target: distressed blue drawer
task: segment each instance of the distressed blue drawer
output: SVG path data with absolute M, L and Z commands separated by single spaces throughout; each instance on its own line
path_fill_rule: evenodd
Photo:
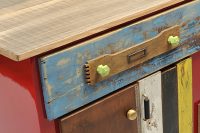
M 135 24 L 129 26 L 107 35 L 103 37 L 88 41 L 82 44 L 77 44 L 76 46 L 44 56 L 39 59 L 42 86 L 47 115 L 49 120 L 57 118 L 99 98 L 123 87 L 135 81 L 156 71 L 190 55 L 200 50 L 200 0 L 188 4 L 153 17 Z M 176 25 L 180 25 L 180 30 L 181 46 L 171 51 L 149 60 L 138 66 L 129 69 L 91 86 L 86 83 L 85 80 L 84 66 L 87 61 L 98 57 L 104 54 L 116 53 L 117 52 L 128 48 L 134 45 L 141 43 L 158 35 L 162 31 Z

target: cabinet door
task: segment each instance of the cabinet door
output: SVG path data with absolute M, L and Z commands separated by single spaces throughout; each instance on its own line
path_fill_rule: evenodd
M 134 119 L 134 117 L 138 114 L 133 112 L 134 110 L 137 111 L 136 108 L 135 89 L 139 88 L 138 87 L 137 85 L 133 85 L 111 95 L 77 112 L 76 112 L 71 115 L 61 119 L 60 122 L 60 127 L 61 133 L 138 133 L 137 124 L 137 118 Z M 131 116 L 133 120 L 129 120 L 127 115 L 128 111 Z M 132 111 L 131 113 L 131 109 L 133 109 Z
M 162 109 L 162 105 L 161 86 L 161 72 L 158 72 L 154 74 L 139 81 L 139 86 L 138 93 L 137 93 L 139 98 L 140 104 L 140 113 L 141 119 L 140 117 L 141 129 L 141 133 L 163 133 L 163 128 Z
M 178 68 L 174 67 L 172 68 L 162 72 L 162 99 L 163 117 L 163 133 L 179 133 L 178 126 L 178 93 L 177 69 Z
M 179 123 L 179 133 L 193 133 L 193 110 L 192 101 L 193 103 L 192 94 L 192 60 L 193 59 L 189 58 L 185 60 L 184 60 L 177 64 L 178 85 L 178 105 Z

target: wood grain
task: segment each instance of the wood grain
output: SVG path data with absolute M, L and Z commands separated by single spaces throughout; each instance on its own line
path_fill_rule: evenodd
M 163 129 L 162 108 L 162 102 L 161 83 L 161 72 L 158 72 L 154 74 L 139 81 L 139 88 L 137 93 L 135 94 L 139 95 L 140 107 L 140 111 L 138 111 L 142 114 L 140 114 L 141 118 L 140 119 L 141 129 L 141 133 L 163 133 Z M 148 98 L 150 102 L 150 119 L 146 120 L 145 121 L 144 112 L 144 96 L 148 97 Z
M 54 119 L 70 112 L 101 97 L 121 88 L 167 66 L 176 62 L 200 50 L 200 5 L 200 1 L 196 1 L 194 3 L 181 7 L 169 11 L 159 15 L 160 16 L 153 17 L 133 25 L 126 27 L 103 38 L 99 38 L 94 41 L 92 41 L 53 53 L 49 55 L 45 55 L 39 59 L 41 79 L 42 86 L 47 115 L 50 120 Z M 93 86 L 89 86 L 85 81 L 84 65 L 87 61 L 98 57 L 105 54 L 110 54 L 118 52 L 133 46 L 139 44 L 156 36 L 162 31 L 179 24 L 180 28 L 180 32 L 181 44 L 178 48 L 171 51 L 160 56 L 158 56 L 138 66 L 131 68 L 108 79 L 97 83 Z
M 185 0 L 155 0 L 151 1 L 147 0 L 114 0 L 110 1 L 106 0 L 85 0 L 84 2 L 81 0 L 41 0 L 43 1 L 35 0 L 23 0 L 11 1 L 1 0 L 0 3 L 0 45 L 0 54 L 10 58 L 17 61 L 29 58 L 31 57 L 67 44 L 74 41 L 105 30 L 128 21 L 151 13 L 170 6 L 178 3 Z
M 0 16 L 5 15 L 11 14 L 15 12 L 19 12 L 17 11 L 21 10 L 33 7 L 33 6 L 37 6 L 46 2 L 52 1 L 50 0 L 1 0 L 0 3 Z
M 180 36 L 180 27 L 178 26 L 174 26 L 170 28 L 163 31 L 157 36 L 140 44 L 136 45 L 133 46 L 127 49 L 125 49 L 116 53 L 103 55 L 94 59 L 88 61 L 86 65 L 87 65 L 86 72 L 86 79 L 88 83 L 88 84 L 93 85 L 96 83 L 109 78 L 110 77 L 114 75 L 124 71 L 151 59 L 152 58 L 162 54 L 176 48 L 169 44 L 168 41 L 169 36 Z M 109 75 L 105 77 L 101 77 L 97 72 L 97 67 L 100 65 L 108 65 L 110 69 L 110 71 Z M 139 55 L 135 54 L 135 56 L 140 56 L 130 62 L 128 60 L 128 55 L 135 53 L 139 52 L 137 51 L 143 51 L 143 53 L 142 58 L 140 54 Z
M 178 118 L 178 84 L 177 73 L 177 69 L 178 68 L 175 67 L 171 68 L 162 72 L 162 100 L 163 118 L 163 133 L 179 133 Z
M 192 59 L 190 58 L 187 59 L 177 64 L 178 85 L 178 105 L 179 123 L 179 132 L 182 133 L 193 133 L 193 107 L 192 86 Z
M 60 120 L 60 127 L 61 133 L 123 133 L 138 133 L 137 128 L 137 119 L 132 121 L 127 118 L 126 114 L 129 109 L 133 109 L 136 110 L 136 106 L 135 91 L 138 87 L 137 85 L 132 85 L 118 92 L 103 99 L 69 116 L 65 117 Z

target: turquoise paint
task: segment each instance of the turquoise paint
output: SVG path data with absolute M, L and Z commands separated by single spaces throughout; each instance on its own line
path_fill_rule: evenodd
M 139 79 L 175 62 L 200 50 L 200 40 L 191 40 L 189 41 L 187 40 L 200 32 L 200 19 L 197 18 L 200 17 L 200 2 L 196 1 L 195 3 L 190 5 L 186 7 L 182 7 L 178 9 L 161 15 L 161 16 L 152 18 L 137 24 L 132 25 L 96 41 L 86 43 L 86 44 L 73 47 L 48 56 L 43 57 L 39 60 L 46 63 L 40 63 L 40 68 L 42 85 L 46 109 L 47 115 L 49 120 L 57 118 L 76 109 L 93 101 L 114 91 L 119 89 Z M 180 35 L 182 45 L 178 48 L 172 51 L 155 58 L 139 66 L 135 67 L 123 72 L 116 75 L 104 81 L 100 82 L 93 86 L 90 86 L 85 83 L 83 66 L 89 60 L 100 56 L 104 54 L 114 53 L 130 47 L 153 37 L 159 34 L 159 32 L 165 29 L 175 25 L 181 25 L 181 37 Z

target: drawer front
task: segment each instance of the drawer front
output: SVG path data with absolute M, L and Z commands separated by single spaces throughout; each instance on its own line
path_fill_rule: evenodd
M 58 52 L 47 56 L 41 57 L 39 61 L 42 85 L 47 115 L 50 120 L 57 118 L 80 107 L 89 103 L 101 97 L 127 85 L 166 66 L 176 62 L 179 60 L 200 50 L 200 25 L 200 1 L 196 1 L 153 17 L 143 21 L 124 28 L 105 36 Z M 113 54 L 145 42 L 159 35 L 163 31 L 175 26 L 177 25 L 180 27 L 180 46 L 171 51 L 149 60 L 138 66 L 135 66 L 121 72 L 93 85 L 89 85 L 86 83 L 84 65 L 91 60 L 107 54 Z
M 135 94 L 135 89 L 139 89 L 137 85 L 133 85 L 122 90 L 97 102 L 92 105 L 85 108 L 71 115 L 61 119 L 60 122 L 60 129 L 61 133 L 123 133 L 138 133 L 137 122 L 137 118 L 134 116 L 134 119 L 130 120 L 129 121 L 128 114 L 127 114 L 131 109 L 136 111 L 135 114 L 131 115 L 137 115 Z
M 138 111 L 142 114 L 140 114 L 141 118 L 140 119 L 141 129 L 141 133 L 163 133 L 163 128 L 162 109 L 162 105 L 161 80 L 161 72 L 158 72 L 154 74 L 139 81 L 139 88 L 137 93 L 139 98 L 140 111 Z

